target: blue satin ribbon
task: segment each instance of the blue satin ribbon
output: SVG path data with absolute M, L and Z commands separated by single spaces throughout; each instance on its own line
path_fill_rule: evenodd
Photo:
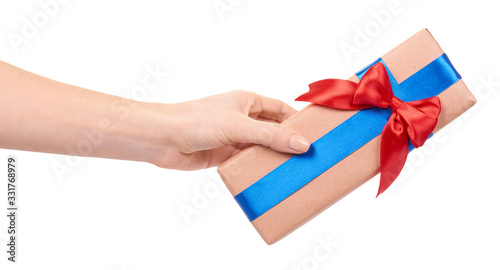
M 390 108 L 383 109 L 374 107 L 361 110 L 314 142 L 307 153 L 294 156 L 237 195 L 235 199 L 251 222 L 298 190 L 327 170 L 379 135 L 380 135 L 392 112 Z M 370 67 L 381 61 L 387 69 L 394 94 L 403 101 L 407 102 L 427 98 L 439 94 L 461 79 L 461 77 L 452 65 L 447 56 L 443 54 L 407 79 L 399 84 L 381 58 L 377 60 L 356 74 L 360 79 Z M 414 148 L 410 142 L 410 150 Z

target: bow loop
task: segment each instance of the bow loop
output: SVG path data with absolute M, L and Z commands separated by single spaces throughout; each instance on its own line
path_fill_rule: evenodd
M 361 79 L 354 94 L 353 103 L 357 105 L 367 105 L 376 107 L 385 108 L 389 107 L 394 96 L 388 74 L 384 67 L 382 63 L 377 63 L 374 67 L 370 68 Z
M 437 123 L 438 116 L 441 109 L 440 102 L 438 97 L 431 97 L 431 98 L 404 103 L 396 112 L 401 115 L 402 120 L 405 122 L 408 136 L 410 140 L 415 147 L 419 147 L 423 145 L 434 129 Z

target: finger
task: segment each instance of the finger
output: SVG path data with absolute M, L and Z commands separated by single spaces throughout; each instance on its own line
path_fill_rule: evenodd
M 246 121 L 242 121 L 233 131 L 233 138 L 229 138 L 236 143 L 249 143 L 260 144 L 271 148 L 277 151 L 295 154 L 304 153 L 310 148 L 310 141 L 306 138 L 294 130 L 286 127 L 280 124 L 263 122 L 248 118 Z
M 254 94 L 249 97 L 250 99 L 250 105 L 248 113 L 250 117 L 255 118 L 259 117 L 271 120 L 278 122 L 282 122 L 297 112 L 297 111 L 287 104 L 279 100 L 266 97 Z

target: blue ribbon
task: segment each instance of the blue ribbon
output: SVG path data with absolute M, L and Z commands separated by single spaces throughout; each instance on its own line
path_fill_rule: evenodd
M 361 110 L 314 142 L 307 153 L 294 156 L 234 197 L 251 222 L 298 190 L 327 170 L 379 135 L 380 135 L 392 112 L 390 108 L 383 109 L 374 107 Z M 403 101 L 407 102 L 436 96 L 461 79 L 461 77 L 452 65 L 447 56 L 443 54 L 404 81 L 398 84 L 394 77 L 383 61 L 379 59 L 356 74 L 360 79 L 370 67 L 381 61 L 387 69 L 394 94 Z M 410 142 L 410 150 L 414 148 Z

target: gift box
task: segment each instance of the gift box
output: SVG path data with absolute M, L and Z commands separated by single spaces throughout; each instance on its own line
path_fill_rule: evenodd
M 419 115 L 407 132 L 408 136 L 401 140 L 401 128 L 393 126 L 407 118 L 402 112 L 400 117 L 393 112 L 405 106 L 409 115 L 426 111 L 436 119 L 429 132 L 435 133 L 474 105 L 476 101 L 449 60 L 428 30 L 424 29 L 413 36 L 352 77 L 345 81 L 320 81 L 310 85 L 310 90 L 303 99 L 317 104 L 311 104 L 282 123 L 299 132 L 313 142 L 308 152 L 300 155 L 280 153 L 266 147 L 256 145 L 245 148 L 219 166 L 218 171 L 225 184 L 265 242 L 270 245 L 281 239 L 378 174 L 382 169 L 381 190 L 388 187 L 387 179 L 395 179 L 407 157 L 393 156 L 394 152 L 407 152 L 412 150 L 415 143 L 426 139 L 428 134 L 414 135 L 415 130 L 421 129 L 423 120 Z M 391 85 L 396 100 L 389 97 L 384 108 L 354 104 L 352 108 L 334 108 L 324 105 L 347 106 L 335 103 L 343 98 L 349 103 L 354 101 L 349 91 L 354 91 L 358 85 L 378 86 L 384 82 Z M 329 93 L 338 93 L 337 83 L 341 84 L 340 88 L 349 88 L 344 95 L 328 96 Z M 382 82 L 374 84 L 364 77 L 381 75 Z M 385 135 L 386 129 L 392 129 L 392 135 Z M 393 144 L 397 139 L 403 146 Z M 355 99 L 360 100 L 360 92 Z M 383 98 L 388 95 L 384 91 Z

